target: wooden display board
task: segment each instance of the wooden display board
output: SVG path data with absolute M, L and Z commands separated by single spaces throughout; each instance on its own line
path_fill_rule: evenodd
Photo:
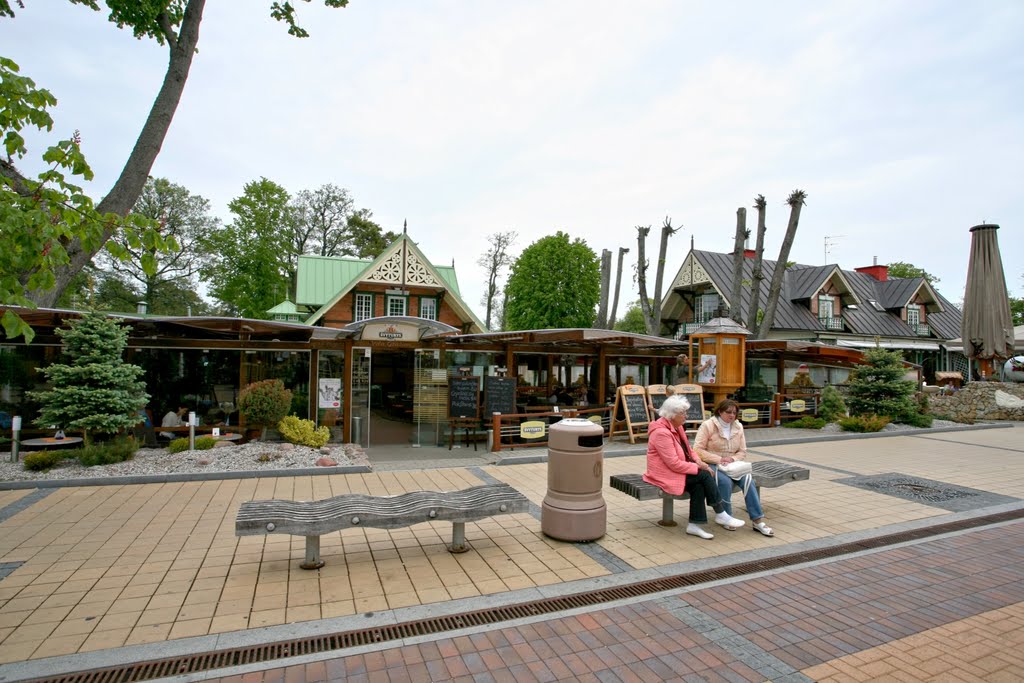
M 703 422 L 705 418 L 704 414 L 703 387 L 697 384 L 678 384 L 673 386 L 674 394 L 681 395 L 689 401 L 690 405 L 685 424 L 687 428 L 693 427 L 696 428 Z
M 647 393 L 651 411 L 651 419 L 655 419 L 657 415 L 657 411 L 664 402 L 667 397 L 667 385 L 663 384 L 653 384 L 646 387 Z
M 484 380 L 484 417 L 488 419 L 495 413 L 510 414 L 516 413 L 516 400 L 517 378 L 508 377 L 486 376 Z
M 479 419 L 479 377 L 473 376 L 464 376 L 462 377 L 449 377 L 449 387 L 448 418 L 466 418 Z
M 631 444 L 636 442 L 636 436 L 645 436 L 646 427 L 650 422 L 647 392 L 643 386 L 635 385 L 625 385 L 618 387 L 616 393 L 616 399 L 609 430 L 609 439 L 619 434 L 627 434 Z

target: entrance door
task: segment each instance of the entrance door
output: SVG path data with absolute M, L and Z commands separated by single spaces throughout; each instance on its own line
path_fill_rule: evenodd
M 370 389 L 371 367 L 371 348 L 355 347 L 353 351 L 353 363 L 351 401 L 352 426 L 351 441 L 359 444 L 365 448 L 369 448 L 370 440 Z
M 424 444 L 439 444 L 442 424 L 446 421 L 448 389 L 448 379 L 440 351 L 436 349 L 416 349 L 414 365 L 414 394 L 413 398 L 415 431 L 413 445 L 418 448 Z

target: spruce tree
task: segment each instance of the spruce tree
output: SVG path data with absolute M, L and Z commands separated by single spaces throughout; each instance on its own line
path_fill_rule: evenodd
M 818 412 L 818 416 L 828 422 L 834 422 L 846 416 L 847 408 L 842 396 L 836 388 L 832 385 L 828 385 L 822 390 Z
M 893 421 L 902 422 L 913 419 L 913 415 L 918 412 L 913 397 L 915 390 L 914 382 L 903 379 L 906 372 L 900 352 L 877 348 L 864 352 L 866 363 L 856 366 L 850 377 L 847 403 L 851 416 L 873 414 L 890 417 Z
M 77 320 L 69 321 L 67 329 L 59 328 L 57 333 L 63 341 L 65 363 L 53 364 L 43 370 L 52 386 L 49 391 L 33 392 L 33 397 L 42 404 L 40 415 L 34 422 L 39 426 L 55 425 L 64 430 L 83 430 L 85 446 L 91 444 L 94 434 L 113 434 L 136 425 L 141 419 L 139 411 L 150 399 L 140 378 L 144 370 L 123 360 L 123 353 L 127 345 L 128 330 L 116 321 L 94 311 Z

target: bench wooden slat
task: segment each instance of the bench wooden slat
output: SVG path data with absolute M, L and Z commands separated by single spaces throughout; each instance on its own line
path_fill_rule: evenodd
M 363 527 L 392 529 L 433 521 L 450 521 L 453 525 L 453 541 L 449 551 L 463 553 L 466 549 L 464 531 L 466 522 L 476 521 L 500 514 L 528 512 L 531 501 L 507 484 L 488 484 L 452 492 L 417 491 L 388 497 L 380 497 L 361 494 L 346 494 L 318 501 L 265 500 L 242 502 L 236 518 L 236 536 L 261 535 L 274 533 L 305 536 L 307 540 L 305 568 L 317 568 L 324 565 L 319 556 L 319 539 L 321 535 L 346 528 Z

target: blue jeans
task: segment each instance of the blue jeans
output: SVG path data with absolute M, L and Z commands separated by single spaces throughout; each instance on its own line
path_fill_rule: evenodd
M 747 474 L 738 480 L 741 487 L 746 490 L 745 499 L 746 510 L 752 521 L 762 518 L 764 514 L 759 500 L 759 496 L 751 475 Z M 730 477 L 716 467 L 717 486 L 723 503 L 727 512 L 732 515 L 731 497 L 734 483 Z

